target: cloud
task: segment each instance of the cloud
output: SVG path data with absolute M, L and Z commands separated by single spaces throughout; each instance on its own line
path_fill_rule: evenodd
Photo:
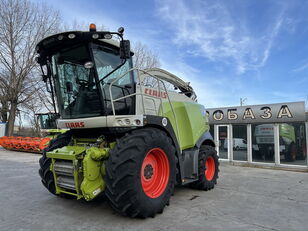
M 308 68 L 308 62 L 306 63 L 305 63 L 302 65 L 292 70 L 294 72 L 300 72 Z
M 255 70 L 265 65 L 270 55 L 276 38 L 283 24 L 284 8 L 282 7 L 278 14 L 273 17 L 259 33 L 255 33 L 255 29 L 253 24 L 249 24 L 244 16 L 234 14 L 228 7 L 219 1 L 209 1 L 205 0 L 195 1 L 191 1 L 179 0 L 175 2 L 170 0 L 157 0 L 158 16 L 168 24 L 175 34 L 175 39 L 172 41 L 177 45 L 185 48 L 188 54 L 192 55 L 204 57 L 210 61 L 227 63 L 235 66 L 237 73 L 241 74 L 249 70 Z M 235 20 L 233 16 L 240 17 L 239 19 Z
M 247 96 L 243 91 L 243 84 L 239 78 L 230 81 L 230 78 L 226 76 L 211 75 L 203 72 L 187 64 L 179 57 L 172 60 L 174 61 L 170 63 L 170 62 L 163 59 L 162 64 L 163 68 L 176 75 L 185 81 L 190 83 L 197 95 L 199 103 L 204 105 L 208 108 L 212 107 L 229 106 L 233 106 L 240 103 L 239 102 L 240 97 Z M 253 100 L 253 96 L 249 95 L 249 102 Z M 229 83 L 232 82 L 232 84 Z

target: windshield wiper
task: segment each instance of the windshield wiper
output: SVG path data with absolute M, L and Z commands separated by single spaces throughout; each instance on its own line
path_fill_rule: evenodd
M 121 67 L 126 63 L 127 59 L 124 59 L 126 60 L 112 71 L 106 75 L 101 79 L 100 78 L 99 82 L 100 84 L 102 80 L 103 81 L 105 79 L 117 70 Z

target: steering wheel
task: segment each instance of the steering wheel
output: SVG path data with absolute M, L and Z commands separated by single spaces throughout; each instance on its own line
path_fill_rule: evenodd
M 90 84 L 89 81 L 81 79 L 78 79 L 76 80 L 77 84 L 78 84 L 85 87 L 89 87 Z

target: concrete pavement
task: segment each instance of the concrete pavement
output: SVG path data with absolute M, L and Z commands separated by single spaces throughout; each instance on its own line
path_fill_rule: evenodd
M 177 187 L 168 207 L 166 207 L 164 213 L 153 218 L 143 219 L 132 219 L 116 214 L 102 197 L 91 202 L 63 199 L 52 195 L 42 186 L 38 173 L 38 160 L 41 155 L 18 152 L 12 152 L 0 149 L 0 206 L 1 210 L 0 217 L 0 231 L 13 230 L 110 230 L 197 230 L 237 230 L 289 230 L 308 230 L 308 173 L 293 172 L 287 171 L 241 167 L 225 164 L 221 165 L 220 177 L 217 185 L 214 190 L 206 192 L 193 190 L 186 187 Z

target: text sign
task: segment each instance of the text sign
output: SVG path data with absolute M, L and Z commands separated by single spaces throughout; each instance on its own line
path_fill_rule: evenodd
M 302 122 L 306 121 L 305 108 L 305 102 L 292 102 L 288 103 L 270 104 L 262 105 L 258 105 L 242 106 L 234 107 L 214 108 L 206 109 L 209 116 L 209 123 L 214 124 L 247 123 L 263 123 L 286 122 Z

